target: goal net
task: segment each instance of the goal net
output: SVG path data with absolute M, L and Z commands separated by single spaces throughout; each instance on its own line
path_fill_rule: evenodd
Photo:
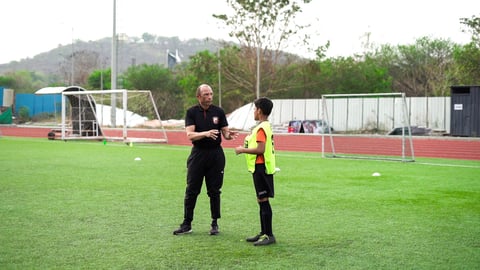
M 322 157 L 328 157 L 339 158 L 343 157 L 354 158 L 408 161 L 415 161 L 408 107 L 404 93 L 379 93 L 377 94 L 335 94 L 322 96 L 322 117 L 334 128 L 334 132 L 330 132 L 322 135 Z
M 77 139 L 90 139 L 99 140 L 122 141 L 126 143 L 137 142 L 154 142 L 167 143 L 167 135 L 164 128 L 157 108 L 153 98 L 151 92 L 147 90 L 103 90 L 101 91 L 68 91 L 62 92 L 62 112 L 61 135 L 62 140 Z

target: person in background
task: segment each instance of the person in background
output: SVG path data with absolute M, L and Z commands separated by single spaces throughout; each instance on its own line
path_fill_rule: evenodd
M 225 161 L 225 157 L 221 143 L 221 136 L 227 140 L 235 139 L 238 135 L 238 132 L 229 130 L 227 119 L 223 109 L 212 104 L 213 100 L 213 90 L 208 84 L 202 84 L 197 88 L 196 95 L 198 104 L 189 108 L 186 113 L 185 124 L 186 134 L 193 146 L 190 154 L 187 160 L 187 167 L 186 188 L 184 198 L 184 218 L 179 228 L 172 233 L 175 235 L 180 235 L 192 232 L 192 223 L 194 216 L 194 211 L 198 195 L 200 194 L 204 178 L 210 202 L 210 208 L 212 221 L 211 224 L 210 235 L 218 235 L 219 229 L 217 220 L 221 217 L 220 200 L 221 189 L 223 184 Z
M 268 120 L 273 107 L 273 103 L 270 99 L 262 97 L 254 101 L 255 108 L 254 113 L 254 119 L 259 123 L 245 139 L 244 146 L 239 146 L 235 148 L 236 155 L 244 153 L 246 157 L 247 167 L 248 171 L 252 173 L 254 187 L 256 192 L 257 201 L 259 205 L 260 224 L 261 231 L 256 235 L 245 240 L 248 242 L 253 242 L 255 246 L 269 245 L 275 243 L 276 241 L 272 228 L 272 220 L 273 214 L 269 199 L 274 197 L 274 186 L 275 158 L 273 134 L 271 125 Z

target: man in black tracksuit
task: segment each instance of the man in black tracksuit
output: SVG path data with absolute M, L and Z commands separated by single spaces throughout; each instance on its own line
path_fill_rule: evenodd
M 221 143 L 221 135 L 228 140 L 236 138 L 239 133 L 229 130 L 227 120 L 223 109 L 212 104 L 213 96 L 213 90 L 208 84 L 202 84 L 197 89 L 196 95 L 199 103 L 187 110 L 185 121 L 186 132 L 187 136 L 193 145 L 190 155 L 187 160 L 187 185 L 184 198 L 184 220 L 178 229 L 173 232 L 174 236 L 192 232 L 191 225 L 193 218 L 197 198 L 201 191 L 202 184 L 204 177 L 207 189 L 207 193 L 210 199 L 210 207 L 212 220 L 210 234 L 215 235 L 219 233 L 217 219 L 221 217 L 220 204 L 220 195 L 223 181 L 225 162 L 225 157 Z

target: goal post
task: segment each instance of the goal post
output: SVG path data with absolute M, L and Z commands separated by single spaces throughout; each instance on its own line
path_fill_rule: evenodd
M 404 93 L 377 93 L 373 94 L 332 94 L 322 95 L 322 116 L 335 131 L 322 135 L 322 157 L 340 158 L 344 157 L 353 158 L 407 161 L 415 161 L 409 111 Z M 401 135 L 388 135 L 393 129 L 401 129 Z
M 62 92 L 62 112 L 61 135 L 62 140 L 77 139 L 90 139 L 99 140 L 122 141 L 126 143 L 135 142 L 155 142 L 164 143 L 168 142 L 167 135 L 162 123 L 158 110 L 150 90 L 121 90 L 102 90 L 80 91 L 66 91 Z

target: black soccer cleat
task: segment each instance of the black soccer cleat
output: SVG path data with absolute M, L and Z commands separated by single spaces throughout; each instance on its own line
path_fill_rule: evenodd
M 192 230 L 191 225 L 181 224 L 179 228 L 177 230 L 173 231 L 173 234 L 176 235 L 188 234 L 192 232 Z
M 260 233 L 256 235 L 251 237 L 246 238 L 246 241 L 249 242 L 254 242 L 258 241 L 263 234 L 261 233 Z
M 215 235 L 219 234 L 218 225 L 211 225 L 211 228 L 209 233 L 211 234 L 209 235 Z
M 262 235 L 258 241 L 254 242 L 254 246 L 261 246 L 273 244 L 276 242 L 275 238 L 272 234 L 272 236 L 269 236 L 265 234 L 263 235 Z

